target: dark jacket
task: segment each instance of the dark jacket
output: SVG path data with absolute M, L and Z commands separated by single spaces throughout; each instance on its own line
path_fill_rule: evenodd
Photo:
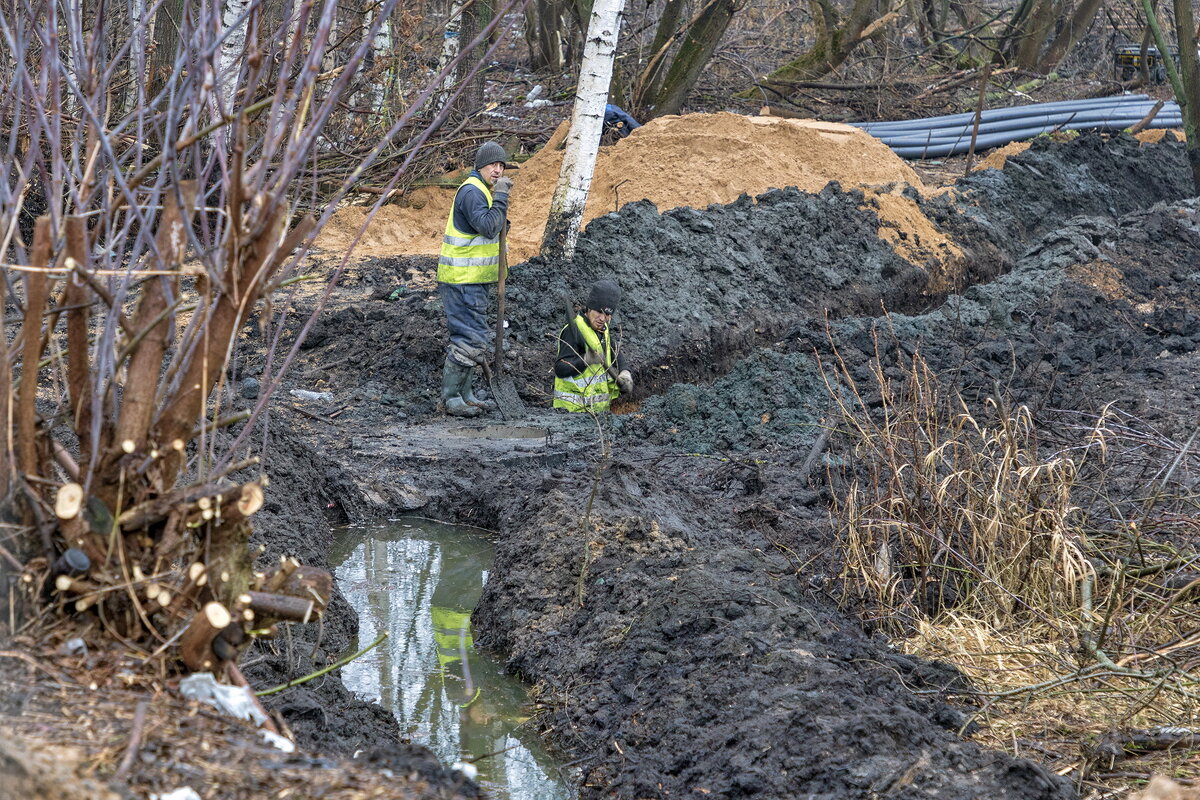
M 586 346 L 580 333 L 572 320 L 560 333 L 557 358 L 554 369 L 556 377 L 565 378 L 577 376 L 585 370 L 587 366 L 582 357 L 585 351 Z M 627 369 L 627 362 L 617 343 L 614 336 L 612 346 L 615 352 L 615 368 L 618 373 Z M 586 318 L 586 312 L 582 315 Z
M 497 237 L 506 218 L 508 195 L 493 195 L 493 201 L 490 209 L 482 192 L 476 186 L 464 185 L 457 192 L 454 203 L 454 226 L 465 233 L 474 233 L 490 238 Z M 471 175 L 482 180 L 482 176 L 476 171 L 472 171 Z

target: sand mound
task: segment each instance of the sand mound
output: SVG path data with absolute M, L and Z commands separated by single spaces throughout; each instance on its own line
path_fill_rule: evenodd
M 1186 141 L 1186 137 L 1183 131 L 1178 129 L 1154 129 L 1142 131 L 1136 134 L 1136 138 L 1143 143 L 1158 143 L 1165 140 L 1169 142 L 1182 142 Z
M 1030 146 L 1030 141 L 1013 141 L 993 151 L 973 167 L 973 171 L 988 169 L 1003 169 L 1008 158 L 1018 155 L 1026 151 Z
M 839 181 L 845 189 L 902 184 L 923 188 L 920 178 L 906 163 L 876 139 L 851 126 L 815 121 L 716 113 L 665 117 L 651 121 L 623 140 L 600 151 L 585 213 L 585 222 L 637 200 L 650 199 L 662 211 L 681 206 L 700 208 L 716 203 L 730 203 L 743 193 L 755 195 L 770 189 L 791 186 L 818 193 L 829 181 Z M 358 251 L 364 254 L 436 253 L 453 195 L 449 190 L 423 189 L 409 195 L 410 207 L 384 206 L 364 236 Z M 511 212 L 510 252 L 514 263 L 537 253 L 561 163 L 562 151 L 545 147 L 515 172 Z M 883 202 L 870 202 L 888 225 L 887 238 L 903 246 L 905 255 L 917 261 L 931 255 L 944 258 L 953 247 L 921 214 L 915 204 L 893 195 Z M 341 209 L 317 242 L 319 248 L 332 252 L 348 245 L 366 217 L 362 208 Z M 916 235 L 898 237 L 896 230 Z

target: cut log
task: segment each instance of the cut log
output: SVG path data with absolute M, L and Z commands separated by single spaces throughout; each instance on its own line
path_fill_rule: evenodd
M 231 624 L 232 618 L 225 606 L 217 602 L 209 602 L 195 615 L 182 636 L 180 642 L 181 657 L 188 668 L 194 671 L 211 671 L 222 661 L 213 650 L 212 644 L 214 639 Z
M 82 486 L 77 483 L 67 483 L 60 487 L 57 493 L 55 503 L 55 514 L 61 520 L 69 520 L 74 519 L 78 516 L 83 504 L 84 493 Z
M 244 517 L 248 517 L 252 515 L 262 508 L 264 501 L 264 493 L 261 487 L 255 483 L 248 483 L 243 486 L 241 493 L 237 502 L 237 508 L 240 514 Z
M 279 593 L 313 601 L 317 615 L 322 614 L 326 607 L 332 594 L 333 575 L 328 571 L 320 568 L 307 566 L 299 566 L 292 572 L 278 589 Z
M 295 558 L 287 556 L 281 556 L 280 561 L 280 565 L 266 575 L 265 579 L 262 584 L 262 591 L 269 593 L 273 593 L 279 590 L 293 571 L 299 568 L 300 564 Z
M 57 591 L 70 594 L 77 595 L 99 591 L 99 587 L 95 584 L 88 581 L 62 574 L 55 578 L 55 587 Z
M 251 598 L 250 608 L 257 615 L 272 619 L 303 622 L 308 622 L 314 615 L 318 617 L 322 611 L 317 609 L 313 600 L 281 594 L 275 594 L 252 591 L 248 593 Z

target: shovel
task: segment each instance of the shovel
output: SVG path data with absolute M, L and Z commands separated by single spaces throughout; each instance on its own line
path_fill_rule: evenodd
M 507 260 L 506 234 L 507 222 L 502 224 L 499 239 L 498 304 L 494 361 L 491 368 L 485 360 L 483 367 L 492 396 L 502 417 L 506 420 L 518 419 L 525 416 L 526 408 L 518 393 L 511 377 L 504 374 L 504 352 L 503 347 L 505 332 L 505 285 L 508 265 Z

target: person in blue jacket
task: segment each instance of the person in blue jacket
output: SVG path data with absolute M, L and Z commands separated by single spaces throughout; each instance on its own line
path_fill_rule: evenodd
M 636 120 L 620 107 L 610 103 L 606 104 L 603 123 L 603 134 L 613 134 L 618 138 L 623 138 L 641 125 Z

